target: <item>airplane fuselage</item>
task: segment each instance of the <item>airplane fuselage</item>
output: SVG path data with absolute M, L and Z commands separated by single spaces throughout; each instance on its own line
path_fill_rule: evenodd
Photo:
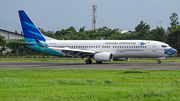
M 170 55 L 172 54 L 165 54 L 165 49 L 169 49 L 171 47 L 165 43 L 156 41 L 142 40 L 49 40 L 45 42 L 49 47 L 53 47 L 54 49 L 59 48 L 57 49 L 64 48 L 76 49 L 87 50 L 91 50 L 97 52 L 108 52 L 113 54 L 113 58 L 153 58 L 165 57 Z M 58 56 L 70 57 L 70 55 L 67 55 L 58 50 L 52 54 L 51 49 L 44 47 L 35 46 L 27 45 L 27 47 L 32 49 L 36 51 L 42 52 L 44 53 L 53 55 Z

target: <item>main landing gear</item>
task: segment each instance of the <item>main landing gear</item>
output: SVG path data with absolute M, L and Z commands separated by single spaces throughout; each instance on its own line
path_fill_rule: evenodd
M 85 64 L 91 64 L 92 62 L 92 60 L 91 59 L 87 59 L 85 62 L 87 63 Z M 101 64 L 103 62 L 101 61 L 96 61 L 97 64 Z
M 158 62 L 156 63 L 161 64 L 161 61 L 159 60 L 156 61 Z
M 86 62 L 86 64 L 91 64 L 92 62 L 92 60 L 91 59 L 87 59 Z
M 103 62 L 101 61 L 96 61 L 97 64 L 101 64 Z

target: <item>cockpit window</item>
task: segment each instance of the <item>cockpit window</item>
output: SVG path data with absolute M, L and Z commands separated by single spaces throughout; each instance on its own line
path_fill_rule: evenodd
M 161 45 L 161 47 L 165 47 L 164 48 L 168 46 L 164 45 Z

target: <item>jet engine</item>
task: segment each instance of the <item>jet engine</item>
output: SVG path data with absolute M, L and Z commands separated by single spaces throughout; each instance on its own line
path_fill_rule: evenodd
M 110 53 L 106 52 L 101 52 L 103 53 L 96 53 L 94 56 L 94 60 L 97 61 L 112 61 L 113 57 L 114 56 Z

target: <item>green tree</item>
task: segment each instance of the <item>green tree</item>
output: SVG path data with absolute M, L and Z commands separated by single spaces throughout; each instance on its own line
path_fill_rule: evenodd
M 154 40 L 163 42 L 165 38 L 165 31 L 162 27 L 158 27 L 157 25 L 157 28 L 153 30 L 152 29 L 148 37 L 149 40 Z
M 70 28 L 65 30 L 67 31 L 70 31 L 74 33 L 77 32 L 75 28 L 71 26 L 72 27 L 68 27 Z
M 146 24 L 145 22 L 141 20 L 140 25 L 139 23 L 137 27 L 135 27 L 135 31 L 138 33 L 139 39 L 148 39 L 148 35 L 150 31 L 150 25 Z
M 167 42 L 170 46 L 175 48 L 176 50 L 177 48 L 178 56 L 180 55 L 180 25 L 176 25 L 178 26 L 174 26 L 174 28 L 170 29 L 170 31 L 167 37 Z
M 55 38 L 54 32 L 52 31 L 46 31 L 46 34 L 48 37 Z
M 52 38 L 56 38 L 53 31 L 45 31 L 41 28 L 38 28 L 40 32 L 44 35 Z
M 3 36 L 0 35 L 0 46 L 2 46 L 6 44 L 6 41 L 5 41 Z
M 6 41 L 5 41 L 3 36 L 0 35 L 0 44 L 1 50 L 0 48 L 0 53 L 1 55 L 4 50 L 5 52 L 5 49 Z
M 84 27 L 79 29 L 79 32 L 84 32 L 85 30 L 85 25 Z
M 170 26 L 171 24 L 170 28 L 173 28 L 177 26 L 178 24 L 179 26 L 178 18 L 178 14 L 174 13 L 172 13 L 172 16 L 170 18 L 171 21 Z
M 21 55 L 24 53 L 25 49 L 22 44 L 17 43 L 13 42 L 9 41 L 11 42 L 7 42 L 6 45 L 7 47 L 11 49 L 11 53 L 14 55 L 18 54 Z M 24 39 L 19 39 L 17 40 L 14 41 L 19 41 L 24 42 Z
M 149 31 L 150 29 L 150 25 L 148 25 L 143 21 L 141 19 L 140 25 L 139 23 L 137 27 L 135 27 L 135 31 L 137 32 L 144 31 Z
M 42 28 L 38 27 L 38 30 L 44 35 L 46 35 L 46 33 Z

